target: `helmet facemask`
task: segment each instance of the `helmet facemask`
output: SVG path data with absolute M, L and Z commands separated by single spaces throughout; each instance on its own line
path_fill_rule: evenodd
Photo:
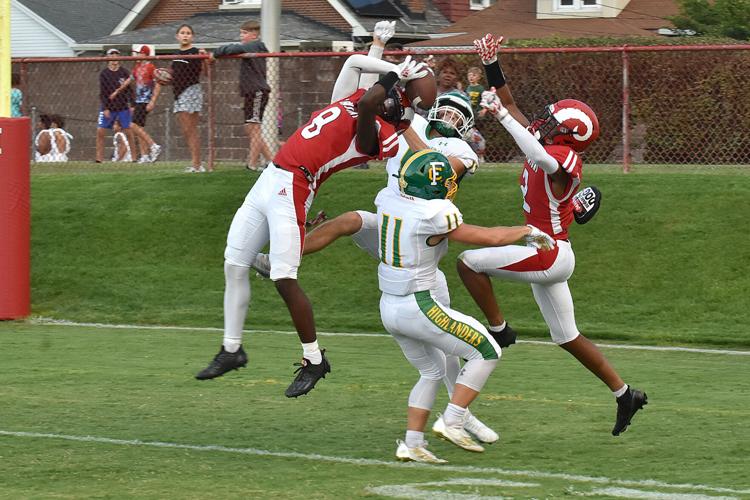
M 456 93 L 447 93 L 438 97 L 434 105 L 430 109 L 428 113 L 428 121 L 430 126 L 446 137 L 455 137 L 463 139 L 468 138 L 474 125 L 474 117 L 472 108 L 468 100 Z

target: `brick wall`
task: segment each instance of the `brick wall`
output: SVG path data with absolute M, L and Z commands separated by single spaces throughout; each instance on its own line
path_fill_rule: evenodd
M 454 22 L 469 15 L 471 11 L 469 7 L 469 0 L 433 0 L 433 3 L 449 21 Z
M 176 21 L 183 20 L 198 13 L 216 11 L 222 2 L 221 0 L 192 0 L 188 1 L 178 0 L 161 0 L 137 27 L 137 29 L 153 26 Z

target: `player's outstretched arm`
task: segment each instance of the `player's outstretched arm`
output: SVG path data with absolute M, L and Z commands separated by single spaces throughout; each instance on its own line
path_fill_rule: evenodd
M 515 119 L 502 104 L 493 89 L 483 92 L 480 106 L 496 118 L 512 136 L 531 164 L 535 164 L 541 168 L 549 175 L 555 174 L 559 169 L 559 165 L 556 159 L 549 154 L 529 130 L 520 124 Z
M 531 233 L 531 228 L 527 226 L 519 226 L 507 227 L 499 226 L 490 228 L 486 227 L 467 224 L 462 224 L 457 228 L 448 234 L 448 240 L 461 243 L 486 247 L 502 246 L 514 243 L 520 240 Z
M 375 26 L 373 30 L 373 41 L 369 49 L 367 56 L 378 60 L 382 59 L 383 53 L 388 40 L 395 35 L 395 21 L 379 21 Z M 361 73 L 358 88 L 369 88 L 376 83 L 379 75 L 375 73 Z
M 343 236 L 349 236 L 355 234 L 362 228 L 363 222 L 361 216 L 355 211 L 347 212 L 328 221 L 324 222 L 306 235 L 304 245 L 303 256 L 320 251 L 331 244 L 339 238 Z
M 499 62 L 497 57 L 498 51 L 503 40 L 502 36 L 496 37 L 492 34 L 488 33 L 483 37 L 473 41 L 477 53 L 482 61 L 484 67 L 487 80 L 490 86 L 495 88 L 497 94 L 500 98 L 502 103 L 516 120 L 524 126 L 528 126 L 530 122 L 520 110 L 516 104 L 509 87 L 506 82 L 505 75 Z
M 356 54 L 349 57 L 344 64 L 335 83 L 331 99 L 331 103 L 349 96 L 359 88 L 361 73 L 375 73 L 379 75 L 391 72 L 397 72 L 397 66 L 391 63 L 359 54 Z

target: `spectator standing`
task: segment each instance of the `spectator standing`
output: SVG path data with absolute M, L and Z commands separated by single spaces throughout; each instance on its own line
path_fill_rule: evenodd
M 261 124 L 270 93 L 270 88 L 266 80 L 266 60 L 262 58 L 244 58 L 241 63 L 240 70 L 240 92 L 244 100 L 244 117 L 245 129 L 250 143 L 249 148 L 249 155 L 246 168 L 253 170 L 262 170 L 272 157 L 269 147 L 262 136 Z M 259 38 L 260 30 L 260 24 L 255 21 L 246 21 L 240 28 L 240 43 L 229 44 L 218 47 L 212 55 L 216 57 L 239 54 L 252 53 L 267 53 L 268 49 Z M 257 164 L 262 153 L 265 161 L 262 165 Z
M 156 161 L 162 149 L 145 130 L 146 118 L 148 114 L 147 107 L 153 95 L 155 83 L 154 76 L 155 65 L 148 60 L 138 60 L 133 68 L 130 79 L 115 91 L 115 95 L 128 89 L 131 83 L 135 83 L 135 102 L 131 126 L 138 141 L 140 156 L 138 163 L 146 163 Z M 151 56 L 151 51 L 149 45 L 142 45 L 138 52 L 133 52 L 133 56 Z
M 11 92 L 11 117 L 19 117 L 23 116 L 22 111 L 23 94 L 20 88 L 20 75 L 15 73 L 11 77 L 11 83 L 12 87 Z
M 191 155 L 191 165 L 184 170 L 188 173 L 202 173 L 207 171 L 201 160 L 201 150 L 199 124 L 203 101 L 203 93 L 200 82 L 200 77 L 205 61 L 195 58 L 190 59 L 175 59 L 172 63 L 172 83 L 174 95 L 173 113 L 176 114 Z M 181 24 L 178 29 L 175 36 L 180 45 L 180 50 L 175 54 L 180 56 L 206 54 L 205 49 L 199 49 L 193 46 L 194 34 L 193 28 L 187 24 Z M 157 80 L 153 95 L 146 109 L 148 112 L 152 111 L 160 93 L 162 87 Z
M 438 66 L 437 81 L 437 93 L 438 95 L 455 90 L 459 90 L 459 76 L 461 73 L 461 66 L 456 60 L 450 57 L 446 57 Z
M 132 114 L 133 93 L 130 89 L 118 93 L 117 90 L 130 79 L 130 73 L 122 67 L 120 61 L 114 59 L 109 61 L 108 66 L 101 71 L 99 80 L 100 92 L 100 110 L 98 120 L 96 142 L 96 163 L 102 163 L 104 155 L 104 138 L 106 129 L 112 129 L 114 122 L 118 121 L 128 137 L 130 143 L 133 144 L 133 135 L 130 127 Z M 113 58 L 120 56 L 119 49 L 111 48 L 105 54 Z

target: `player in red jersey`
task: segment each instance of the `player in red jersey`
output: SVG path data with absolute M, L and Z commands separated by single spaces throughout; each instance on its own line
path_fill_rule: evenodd
M 466 287 L 487 318 L 500 346 L 505 347 L 515 342 L 515 333 L 507 325 L 495 299 L 490 278 L 494 277 L 530 283 L 536 301 L 549 328 L 552 339 L 606 384 L 617 399 L 617 415 L 612 434 L 617 435 L 626 430 L 634 414 L 647 403 L 646 393 L 627 386 L 596 345 L 579 333 L 576 325 L 572 298 L 567 282 L 575 268 L 575 258 L 568 236 L 568 227 L 577 216 L 574 212 L 574 197 L 580 186 L 582 171 L 580 155 L 599 135 L 599 123 L 591 107 L 577 100 L 566 99 L 547 106 L 542 114 L 527 128 L 509 114 L 494 91 L 483 93 L 482 106 L 495 116 L 512 136 L 527 158 L 520 176 L 524 215 L 527 223 L 536 226 L 556 240 L 555 249 L 543 251 L 531 246 L 511 246 L 464 251 L 458 258 L 458 271 Z M 474 42 L 485 66 L 489 84 L 494 87 L 505 83 L 496 58 L 498 43 L 491 34 Z
M 321 184 L 335 172 L 371 159 L 383 159 L 395 155 L 398 149 L 398 133 L 408 127 L 413 113 L 407 98 L 397 84 L 425 76 L 424 64 L 408 59 L 398 65 L 355 54 L 346 61 L 334 88 L 332 104 L 312 114 L 310 120 L 290 137 L 258 179 L 235 215 L 229 230 L 225 252 L 224 340 L 220 351 L 206 368 L 195 376 L 202 380 L 218 377 L 229 371 L 247 365 L 247 356 L 241 345 L 243 328 L 250 297 L 249 268 L 259 251 L 270 242 L 271 278 L 287 306 L 303 346 L 303 359 L 296 377 L 285 393 L 287 397 L 296 397 L 308 393 L 330 370 L 330 365 L 318 345 L 312 307 L 309 300 L 297 282 L 297 271 L 301 261 L 307 213 Z M 379 80 L 367 90 L 358 88 L 360 73 L 373 72 L 382 74 Z

